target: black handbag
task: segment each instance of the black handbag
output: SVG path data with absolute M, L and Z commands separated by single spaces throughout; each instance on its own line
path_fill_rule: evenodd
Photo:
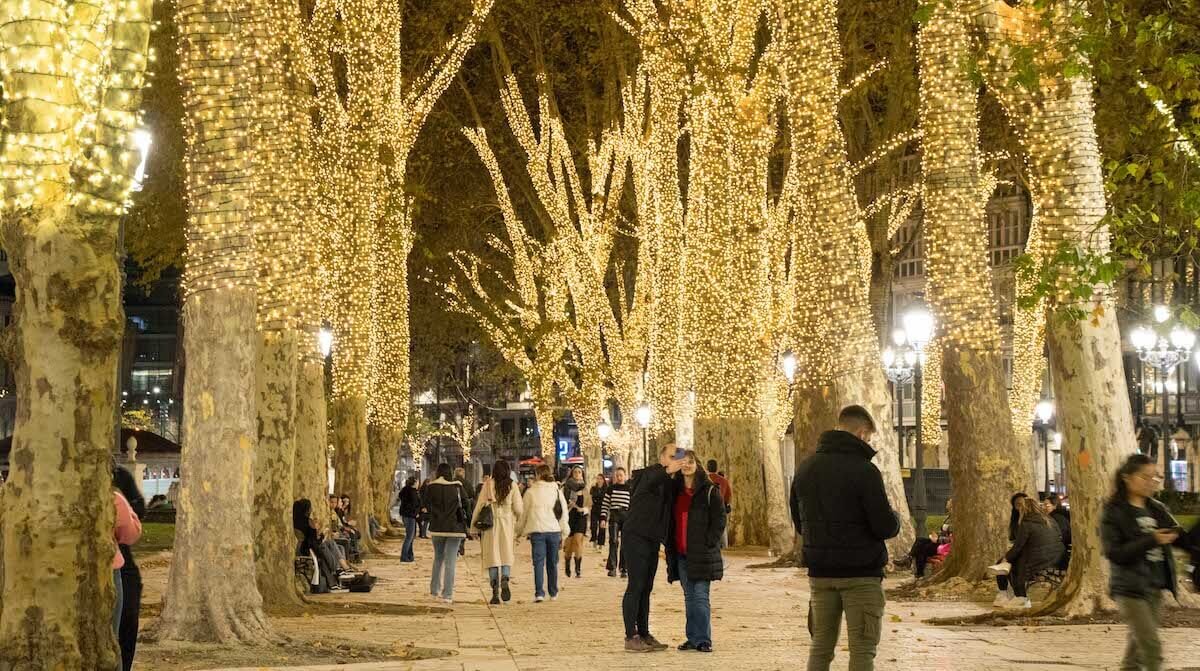
M 469 525 L 469 516 L 463 503 L 462 497 L 461 486 L 456 487 L 456 495 L 458 499 L 458 505 L 456 509 L 456 518 L 458 523 L 465 531 Z
M 494 515 L 491 502 L 481 508 L 479 513 L 476 517 L 474 524 L 475 528 L 481 531 L 485 531 L 491 529 L 494 525 Z

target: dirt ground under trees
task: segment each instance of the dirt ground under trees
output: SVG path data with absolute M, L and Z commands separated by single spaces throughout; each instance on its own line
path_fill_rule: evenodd
M 372 593 L 320 595 L 303 612 L 275 613 L 269 618 L 280 643 L 266 648 L 220 648 L 215 646 L 140 644 L 135 668 L 159 671 L 226 669 L 351 669 L 355 671 L 627 669 L 662 668 L 765 670 L 802 668 L 808 652 L 806 577 L 797 568 L 748 569 L 767 560 L 765 551 L 738 550 L 727 556 L 726 578 L 712 589 L 714 654 L 669 652 L 636 655 L 623 652 L 620 601 L 625 581 L 604 576 L 601 556 L 588 550 L 582 579 L 559 577 L 561 593 L 556 601 L 534 604 L 528 543 L 518 543 L 517 566 L 513 566 L 513 602 L 489 607 L 485 573 L 481 579 L 477 542 L 468 543 L 467 557 L 458 564 L 455 603 L 449 608 L 427 596 L 432 550 L 428 540 L 418 540 L 415 564 L 398 563 L 399 543 L 387 540 L 381 547 L 391 556 L 368 559 L 365 566 L 380 579 Z M 988 611 L 987 605 L 971 601 L 889 601 L 876 669 L 883 671 L 936 670 L 1007 671 L 1042 669 L 1116 669 L 1124 641 L 1124 628 L 1118 624 L 978 626 L 955 627 L 926 624 L 929 619 L 972 615 Z M 659 639 L 673 645 L 683 640 L 683 601 L 678 585 L 668 585 L 661 565 L 653 600 L 652 628 Z M 1200 638 L 1194 622 L 1182 621 L 1181 626 L 1163 631 L 1169 669 L 1200 671 Z M 165 552 L 141 559 L 146 587 L 143 627 L 150 623 L 164 591 L 170 554 Z M 846 647 L 843 639 L 833 669 L 846 669 Z M 888 587 L 898 587 L 899 578 L 888 580 Z

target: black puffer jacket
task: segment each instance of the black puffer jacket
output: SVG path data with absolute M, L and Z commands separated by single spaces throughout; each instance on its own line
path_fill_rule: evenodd
M 430 522 L 429 528 L 431 536 L 440 537 L 466 537 L 466 525 L 468 498 L 460 483 L 439 478 L 426 487 L 425 503 L 429 510 Z
M 632 535 L 651 542 L 661 542 L 666 538 L 671 515 L 671 506 L 674 500 L 671 477 L 662 464 L 656 464 L 635 472 L 630 490 L 631 494 L 629 510 L 621 532 L 627 536 Z
M 687 515 L 687 548 L 686 563 L 688 579 L 692 581 L 706 580 L 710 581 L 723 579 L 723 561 L 720 550 L 720 542 L 726 523 L 725 505 L 718 488 L 707 478 L 702 469 L 697 469 L 695 489 Z M 666 537 L 666 553 L 668 582 L 676 582 L 679 578 L 675 560 L 678 553 L 675 547 L 675 521 L 673 513 L 669 519 L 668 533 Z M 683 474 L 677 474 L 672 480 L 672 509 L 676 498 L 684 486 Z
M 883 577 L 888 558 L 885 541 L 899 534 L 899 521 L 889 502 L 880 472 L 871 460 L 876 452 L 869 445 L 850 433 L 834 429 L 821 434 L 816 452 L 799 465 L 791 488 L 791 511 L 796 531 L 803 537 L 803 552 L 810 576 L 820 578 Z
M 1101 524 L 1101 537 L 1104 554 L 1111 564 L 1110 585 L 1110 595 L 1138 598 L 1145 598 L 1153 593 L 1155 581 L 1152 571 L 1152 563 L 1146 560 L 1146 554 L 1157 546 L 1152 532 L 1142 530 L 1137 520 L 1139 514 L 1134 506 L 1124 501 L 1119 502 L 1109 501 L 1104 507 Z M 1163 504 L 1153 499 L 1147 499 L 1145 508 L 1155 518 L 1157 528 L 1170 528 L 1179 525 Z M 1174 563 L 1170 547 L 1162 546 L 1166 558 L 1161 563 L 1165 572 L 1163 582 L 1172 593 L 1177 595 L 1177 581 Z
M 1031 519 L 1027 518 L 1019 523 L 1013 545 L 1004 559 L 1012 563 L 1020 563 L 1021 572 L 1027 576 L 1031 576 L 1038 571 L 1056 565 L 1066 551 L 1058 525 L 1054 521 L 1041 518 Z

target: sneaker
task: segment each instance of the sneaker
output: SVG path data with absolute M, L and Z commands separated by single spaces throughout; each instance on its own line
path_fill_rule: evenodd
M 539 603 L 543 602 L 545 597 L 541 596 L 535 596 L 534 601 L 535 603 Z
M 710 653 L 713 651 L 712 647 L 710 643 L 699 643 L 695 648 L 698 652 L 705 653 Z
M 550 596 L 550 601 L 556 601 L 557 599 L 557 595 L 552 595 L 554 596 Z
M 677 646 L 677 651 L 684 651 L 693 650 L 697 647 L 689 641 L 685 641 Z
M 642 641 L 653 650 L 656 651 L 666 650 L 669 646 L 660 642 L 651 635 L 642 637 Z
M 638 636 L 634 636 L 630 638 L 626 638 L 624 648 L 626 652 L 635 652 L 639 653 L 644 652 L 649 652 L 654 649 L 649 646 Z
M 1032 605 L 1031 600 L 1027 598 L 1016 597 L 1003 606 L 1003 608 L 1011 610 L 1026 610 L 1031 609 Z
M 621 571 L 620 572 L 620 578 L 624 579 L 628 577 L 627 571 L 623 570 Z
M 607 576 L 610 577 L 615 577 L 617 576 L 617 572 L 613 569 L 609 569 L 607 572 Z
M 1005 560 L 1000 563 L 987 567 L 987 573 L 992 576 L 1009 575 L 1011 568 L 1011 564 Z
M 1010 601 L 1011 597 L 1007 592 L 1003 591 L 999 591 L 996 596 L 993 602 L 993 607 L 1003 607 Z
M 445 598 L 441 600 L 447 605 L 452 605 L 453 601 L 453 598 Z

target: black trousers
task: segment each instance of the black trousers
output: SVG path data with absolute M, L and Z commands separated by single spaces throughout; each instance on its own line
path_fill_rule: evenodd
M 619 521 L 610 521 L 608 525 L 610 533 L 608 557 L 606 566 L 607 570 L 626 570 L 626 563 L 623 548 L 621 528 L 623 523 Z
M 650 597 L 658 567 L 660 542 L 654 541 L 631 535 L 622 539 L 623 550 L 628 574 L 628 580 L 622 603 L 622 609 L 626 639 L 636 635 L 644 637 L 650 636 L 648 623 L 650 607 Z
M 136 564 L 128 563 L 121 569 L 122 587 L 122 610 L 118 630 L 118 642 L 122 657 L 123 671 L 128 671 L 132 668 L 136 647 L 139 625 L 140 608 L 143 585 L 139 569 Z

